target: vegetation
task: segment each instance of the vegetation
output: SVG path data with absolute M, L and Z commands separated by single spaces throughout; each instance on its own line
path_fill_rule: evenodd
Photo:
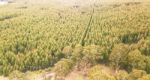
M 67 59 L 63 59 L 61 60 L 57 63 L 55 65 L 53 71 L 56 72 L 57 76 L 65 76 L 70 72 L 73 67 L 73 62 L 71 60 Z
M 88 80 L 117 80 L 113 77 L 115 76 L 112 76 L 106 72 L 104 72 L 100 66 L 95 66 L 91 68 L 88 73 Z
M 10 80 L 17 78 L 20 80 L 26 79 L 23 74 L 29 71 L 44 70 L 50 68 L 49 72 L 54 72 L 57 76 L 62 77 L 66 77 L 70 72 L 76 68 L 79 71 L 85 71 L 85 75 L 88 80 L 150 80 L 150 15 L 149 2 L 140 2 L 142 1 L 134 2 L 119 2 L 107 4 L 108 3 L 101 4 L 100 0 L 96 0 L 94 4 L 90 4 L 80 5 L 76 4 L 68 5 L 55 5 L 48 1 L 49 5 L 43 4 L 39 4 L 29 3 L 23 0 L 22 4 L 15 4 L 11 3 L 6 6 L 0 6 L 0 75 L 10 76 Z M 99 65 L 104 65 L 110 68 L 110 71 L 106 71 Z

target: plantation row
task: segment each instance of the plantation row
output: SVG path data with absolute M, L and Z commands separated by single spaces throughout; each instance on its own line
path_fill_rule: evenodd
M 1 16 L 0 27 L 0 45 L 0 56 L 1 54 L 0 62 L 1 66 L 0 71 L 1 74 L 9 74 L 11 71 L 16 70 L 24 71 L 31 70 L 36 70 L 46 68 L 54 65 L 57 61 L 63 57 L 62 52 L 62 50 L 65 46 L 70 45 L 72 46 L 79 43 L 80 41 L 87 23 L 86 20 L 88 20 L 88 13 L 87 13 L 83 15 L 76 13 L 79 11 L 66 10 L 54 8 L 48 8 L 48 10 L 44 10 L 39 7 L 38 9 L 33 7 L 28 9 L 22 10 L 10 5 L 7 10 L 7 7 L 2 8 L 0 12 Z M 7 12 L 7 14 L 3 14 L 3 11 Z M 12 10 L 9 10 L 10 6 L 12 7 Z M 18 16 L 13 16 L 16 15 Z
M 136 5 L 122 6 L 116 7 L 110 6 L 106 6 L 78 7 L 80 8 L 73 7 L 69 8 L 67 7 L 63 9 L 62 8 L 48 7 L 44 8 L 36 7 L 31 7 L 22 9 L 16 8 L 18 6 L 9 5 L 5 7 L 0 7 L 0 75 L 9 75 L 12 71 L 17 70 L 24 72 L 31 70 L 35 70 L 44 69 L 49 67 L 53 67 L 56 62 L 57 67 L 57 62 L 63 58 L 66 58 L 72 61 L 71 65 L 77 63 L 81 68 L 89 65 L 91 66 L 98 63 L 103 62 L 110 62 L 114 68 L 122 68 L 128 70 L 129 72 L 134 68 L 145 70 L 147 72 L 149 72 L 149 61 L 146 59 L 149 59 L 148 55 L 150 54 L 150 46 L 149 42 L 150 30 L 150 22 L 149 24 L 150 18 L 150 13 L 149 6 L 142 6 L 145 4 L 140 4 Z M 80 47 L 84 47 L 84 49 L 80 51 L 80 50 L 76 52 L 76 48 L 77 44 L 80 44 Z M 56 67 L 55 72 L 60 69 Z M 130 63 L 122 62 L 124 61 L 132 62 Z M 118 45 L 115 47 L 116 44 L 124 44 L 122 45 Z M 121 53 L 124 53 L 128 55 L 122 55 Z M 132 56 L 135 56 L 135 61 L 134 59 Z M 128 66 L 127 69 L 123 67 Z M 93 8 L 95 10 L 92 12 Z M 122 48 L 119 50 L 117 49 Z M 71 66 L 68 67 L 71 68 Z
M 64 57 L 57 62 L 54 66 L 55 67 L 50 68 L 50 72 L 51 71 L 56 73 L 56 79 L 54 80 L 61 80 L 70 73 L 74 69 L 80 70 L 82 71 L 86 71 L 85 74 L 87 78 L 87 80 L 102 80 L 100 79 L 107 80 L 149 80 L 150 78 L 150 56 L 149 58 L 150 44 L 149 38 L 140 40 L 137 44 L 130 45 L 124 44 L 121 43 L 116 45 L 112 48 L 111 52 L 105 52 L 109 49 L 105 49 L 99 46 L 94 45 L 86 46 L 84 47 L 79 44 L 74 47 L 68 46 L 67 46 L 62 50 L 62 54 Z M 14 71 L 13 73 L 9 75 L 12 79 L 15 78 L 19 79 L 26 80 L 26 74 Z M 109 70 L 109 71 L 101 65 L 99 65 L 103 62 L 108 62 L 104 64 L 113 68 L 113 70 Z M 106 60 L 105 55 L 107 53 L 109 54 L 109 56 Z M 18 75 L 21 74 L 22 74 L 22 76 Z M 15 73 L 15 77 L 14 75 Z

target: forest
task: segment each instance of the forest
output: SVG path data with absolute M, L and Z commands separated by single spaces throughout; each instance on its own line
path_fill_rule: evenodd
M 88 1 L 82 0 L 67 0 L 62 1 L 60 0 L 43 0 L 43 2 L 32 0 L 15 0 L 14 2 L 3 5 L 0 5 L 0 76 L 7 78 L 5 79 L 0 77 L 0 80 L 150 80 L 150 1 L 146 0 L 141 1 L 137 0 L 133 1 L 129 0 L 125 1 L 119 1 L 107 0 L 106 2 L 102 0 L 86 0 Z M 54 75 L 46 77 L 42 79 L 36 79 L 31 78 L 31 74 L 39 74 L 44 73 L 50 74 L 54 73 Z

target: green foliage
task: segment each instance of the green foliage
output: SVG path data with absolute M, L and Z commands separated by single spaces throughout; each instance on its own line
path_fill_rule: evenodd
M 13 71 L 13 72 L 9 74 L 9 80 L 25 80 L 24 77 L 25 76 L 24 73 L 17 71 Z
M 148 38 L 140 40 L 138 44 L 140 46 L 139 49 L 141 52 L 143 54 L 147 56 L 149 56 L 150 54 L 150 38 L 148 36 Z
M 134 69 L 140 69 L 144 70 L 146 66 L 145 59 L 145 58 L 141 53 L 139 50 L 135 50 L 130 52 L 129 53 L 127 56 L 127 58 L 129 70 Z
M 3 57 L 2 55 L 0 61 L 1 66 L 0 67 L 1 67 L 0 72 L 2 74 L 8 75 L 10 73 L 14 70 L 24 71 L 31 70 L 35 70 L 42 69 L 46 67 L 48 67 L 54 65 L 55 62 L 57 57 L 55 58 L 53 58 L 51 54 L 48 54 L 41 51 L 43 50 L 38 49 L 40 50 L 36 50 L 32 52 L 30 52 L 27 54 L 18 54 L 16 55 L 15 53 L 11 52 L 10 51 L 4 54 L 3 53 Z
M 13 18 L 18 16 L 18 14 L 12 14 L 10 15 L 6 15 L 0 16 L 0 21 L 4 21 L 4 20 Z
M 88 75 L 88 79 L 86 80 L 117 80 L 113 77 L 115 76 L 110 75 L 109 73 L 102 70 L 101 66 L 98 65 L 93 67 L 88 71 L 87 77 Z
M 96 64 L 101 60 L 103 59 L 103 56 L 101 52 L 100 51 L 100 47 L 95 45 L 92 45 L 84 47 L 82 53 L 79 55 L 81 56 L 79 60 L 78 58 L 79 61 L 77 61 L 78 64 L 77 65 L 80 69 L 85 68 L 91 67 L 92 66 Z
M 103 58 L 102 57 L 102 56 L 100 52 L 99 51 L 99 47 L 95 45 L 91 45 L 91 46 L 84 47 L 83 54 L 84 55 L 82 59 L 86 61 L 85 62 L 94 64 L 95 63 Z
M 128 72 L 127 72 L 123 70 L 119 70 L 116 74 L 116 79 L 119 80 L 127 80 L 128 76 L 129 76 Z
M 136 79 L 140 78 L 146 74 L 146 72 L 142 70 L 137 70 L 136 69 L 132 70 L 132 71 L 129 75 L 128 79 L 126 80 L 138 80 Z
M 83 46 L 79 44 L 77 44 L 73 50 L 72 57 L 72 58 L 74 61 L 78 61 L 79 62 L 82 58 L 83 56 L 82 51 L 83 53 Z
M 150 57 L 148 57 L 150 56 L 146 57 L 145 63 L 146 61 L 146 65 L 145 72 L 146 70 L 149 74 L 150 72 Z
M 59 61 L 55 64 L 55 65 L 53 69 L 53 70 L 56 74 L 58 76 L 65 76 L 72 70 L 73 66 L 74 65 L 72 60 L 67 59 L 63 59 Z
M 25 69 L 24 67 L 25 71 L 28 70 L 35 70 L 42 69 L 46 67 L 52 66 L 55 62 L 54 63 L 55 59 L 49 54 L 45 53 L 40 50 L 38 51 L 37 49 L 37 51 L 29 53 L 25 56 L 24 61 L 24 65 Z
M 137 39 L 137 38 L 139 34 L 137 33 L 131 33 L 129 34 L 129 33 L 122 36 L 120 36 L 121 41 L 124 43 L 136 42 L 140 39 Z
M 71 46 L 67 46 L 63 48 L 65 49 L 62 50 L 62 52 L 65 56 L 66 57 L 70 57 L 72 54 L 73 50 Z
M 129 50 L 129 46 L 124 44 L 118 44 L 117 46 L 116 44 L 112 50 L 111 54 L 110 54 L 109 58 L 111 65 L 115 67 L 115 68 L 124 67 L 124 66 L 127 62 L 126 61 Z
M 93 13 L 91 11 L 91 6 L 85 7 L 81 6 L 78 9 L 73 7 L 56 6 L 54 4 L 50 5 L 43 4 L 38 6 L 35 4 L 29 7 L 27 2 L 26 5 L 11 4 L 7 6 L 0 6 L 0 75 L 9 75 L 12 71 L 17 70 L 24 72 L 31 70 L 35 70 L 44 69 L 49 67 L 53 67 L 55 63 L 59 62 L 63 58 L 70 59 L 82 66 L 88 67 L 90 65 L 94 65 L 100 62 L 107 64 L 110 62 L 114 67 L 121 68 L 125 69 L 129 67 L 130 69 L 135 68 L 146 70 L 148 72 L 150 72 L 149 65 L 149 59 L 142 60 L 143 58 L 149 56 L 150 50 L 150 39 L 148 38 L 150 35 L 150 26 L 149 28 L 150 22 L 149 23 L 150 12 L 149 7 L 150 7 L 149 3 L 145 4 L 142 3 L 138 5 L 131 4 L 131 3 L 122 3 L 110 5 L 102 6 L 98 3 L 90 5 L 94 8 Z M 128 56 L 127 54 L 129 50 L 127 45 L 118 43 L 125 43 L 133 46 Z M 85 46 L 76 45 L 80 43 Z M 94 15 L 90 18 L 91 13 Z M 116 46 L 113 48 L 114 44 Z M 139 51 L 135 50 L 138 49 Z M 141 56 L 146 55 L 143 57 Z M 25 0 L 19 0 L 24 1 Z
M 137 79 L 140 80 L 150 80 L 150 74 L 146 74 L 148 75 L 145 75 L 141 78 Z
M 142 32 L 135 32 L 124 34 L 125 35 L 118 37 L 121 39 L 122 43 L 135 43 L 139 41 L 141 39 L 143 38 L 141 37 L 145 37 L 148 36 L 148 32 L 146 31 Z

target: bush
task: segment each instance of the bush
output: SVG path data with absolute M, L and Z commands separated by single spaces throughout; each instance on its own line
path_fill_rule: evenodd
M 64 47 L 64 48 L 62 52 L 65 56 L 65 57 L 69 58 L 72 54 L 73 50 L 71 46 L 68 46 Z
M 98 65 L 93 67 L 88 71 L 88 76 L 87 74 L 88 79 L 86 80 L 116 80 L 115 77 L 109 74 L 108 73 L 108 72 L 103 71 L 101 67 L 101 66 Z
M 73 61 L 68 59 L 63 59 L 61 60 L 55 64 L 54 68 L 53 69 L 53 70 L 56 74 L 58 76 L 65 76 L 72 70 L 73 66 Z
M 89 67 L 96 64 L 97 63 L 102 59 L 102 53 L 99 52 L 99 47 L 95 45 L 92 45 L 84 47 L 82 54 L 83 56 L 81 61 L 80 64 L 82 67 Z
M 150 80 L 150 74 L 146 74 L 148 75 L 145 75 L 141 78 L 137 79 L 140 80 Z
M 16 70 L 17 71 L 13 71 L 13 72 L 9 74 L 9 80 L 26 80 L 24 78 L 24 74 L 23 73 Z
M 83 56 L 82 51 L 83 53 L 83 47 L 79 44 L 77 45 L 76 45 L 73 51 L 72 56 L 73 60 L 77 61 L 81 60 L 81 59 Z
M 128 45 L 122 44 L 118 44 L 117 46 L 116 44 L 112 50 L 111 55 L 110 53 L 109 59 L 112 66 L 117 69 L 117 68 L 121 67 L 125 67 L 124 66 L 126 63 L 127 55 L 129 51 Z
M 142 70 L 138 70 L 134 69 L 129 75 L 128 80 L 137 80 L 137 79 L 142 77 L 142 76 L 146 74 L 146 72 Z
M 134 69 L 140 69 L 144 70 L 146 66 L 145 59 L 145 58 L 141 53 L 139 50 L 133 50 L 135 51 L 131 51 L 127 56 L 128 65 L 129 69 L 128 67 L 129 70 L 136 68 Z
M 83 54 L 83 56 L 84 54 L 83 59 L 88 61 L 89 62 L 95 63 L 96 61 L 100 59 L 101 55 L 98 51 L 97 46 L 94 45 L 90 46 L 84 47 Z
M 119 70 L 117 74 L 116 75 L 116 79 L 119 80 L 127 80 L 128 76 L 128 73 L 127 72 L 123 70 Z

